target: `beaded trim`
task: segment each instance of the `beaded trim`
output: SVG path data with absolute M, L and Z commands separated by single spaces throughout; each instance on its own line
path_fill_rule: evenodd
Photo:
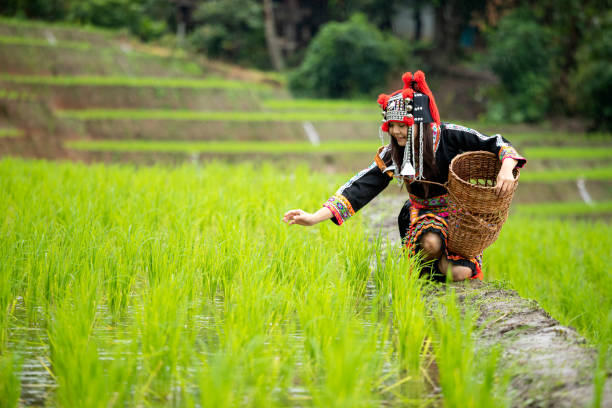
M 519 155 L 515 148 L 511 146 L 507 145 L 503 145 L 505 146 L 500 147 L 498 154 L 499 160 L 503 162 L 504 159 L 508 158 L 512 158 L 518 160 L 525 160 L 525 158 Z
M 329 198 L 326 203 L 322 206 L 327 208 L 332 212 L 339 226 L 340 225 L 349 218 L 355 214 L 351 204 L 344 196 L 337 194 Z
M 433 135 L 433 151 L 434 155 L 436 154 L 440 141 L 440 136 L 439 127 L 435 122 L 431 122 L 431 127 Z
M 449 202 L 448 201 L 449 199 L 448 194 L 446 194 L 439 196 L 426 199 L 421 198 L 414 195 L 410 193 L 410 199 L 412 206 L 419 208 L 437 207 L 448 206 Z

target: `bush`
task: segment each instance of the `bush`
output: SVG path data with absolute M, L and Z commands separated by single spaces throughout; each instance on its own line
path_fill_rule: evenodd
M 573 91 L 577 99 L 573 101 L 573 105 L 576 110 L 585 114 L 593 120 L 595 128 L 606 130 L 612 129 L 612 90 L 612 51 L 612 36 L 608 33 L 612 32 L 612 12 L 608 12 L 598 19 L 595 26 L 585 37 L 577 53 L 577 69 L 575 75 L 574 87 Z
M 65 19 L 66 14 L 69 6 L 70 0 L 56 0 L 52 1 L 48 0 L 2 0 L 0 7 L 0 13 L 5 15 L 47 20 L 53 21 Z
M 380 91 L 380 87 L 384 84 L 387 74 L 408 57 L 408 50 L 399 40 L 383 34 L 375 27 L 367 23 L 364 15 L 356 15 L 345 22 L 331 22 L 322 27 L 309 46 L 302 64 L 289 75 L 289 87 L 294 94 L 301 96 L 331 98 L 350 97 Z
M 141 2 L 129 0 L 89 0 L 85 1 L 75 2 L 71 5 L 68 19 L 72 21 L 76 21 L 83 24 L 89 24 L 102 27 L 111 28 L 120 28 L 127 27 L 131 33 L 146 41 L 161 37 L 167 30 L 166 24 L 162 21 L 155 21 L 146 15 L 146 10 Z
M 197 52 L 201 52 L 212 58 L 220 58 L 241 64 L 264 69 L 271 67 L 267 51 L 265 39 L 263 10 L 259 2 L 252 0 L 210 0 L 200 5 L 194 14 L 200 26 L 189 36 L 189 43 Z
M 527 9 L 518 9 L 500 20 L 497 30 L 488 36 L 489 50 L 489 64 L 491 68 L 501 81 L 500 89 L 493 91 L 488 113 L 491 119 L 498 121 L 510 121 L 514 122 L 535 121 L 542 119 L 548 112 L 550 104 L 550 95 L 552 86 L 551 75 L 551 62 L 555 55 L 555 51 L 552 45 L 552 33 L 546 28 L 539 24 L 531 12 Z

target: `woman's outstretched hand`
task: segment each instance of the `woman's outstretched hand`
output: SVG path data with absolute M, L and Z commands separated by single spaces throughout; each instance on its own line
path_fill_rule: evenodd
M 311 226 L 316 224 L 322 221 L 329 219 L 333 216 L 332 212 L 328 208 L 324 207 L 313 214 L 304 211 L 300 209 L 291 210 L 286 212 L 283 217 L 282 221 L 290 225 L 295 224 L 306 226 Z
M 498 197 L 502 197 L 510 193 L 512 187 L 514 183 L 514 178 L 513 171 L 515 167 L 518 162 L 514 159 L 510 158 L 506 158 L 502 163 L 502 165 L 497 177 L 495 189 Z
M 313 214 L 304 211 L 300 209 L 294 209 L 296 210 L 291 210 L 285 213 L 282 220 L 286 223 L 290 225 L 295 224 L 306 226 L 311 226 L 315 224 L 313 218 Z

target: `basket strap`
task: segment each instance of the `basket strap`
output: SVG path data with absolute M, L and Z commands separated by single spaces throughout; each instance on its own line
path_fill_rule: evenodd
M 425 183 L 439 186 L 445 188 L 448 192 L 448 183 L 444 183 L 444 184 L 427 180 L 423 179 L 419 179 L 421 180 L 415 180 L 415 182 Z

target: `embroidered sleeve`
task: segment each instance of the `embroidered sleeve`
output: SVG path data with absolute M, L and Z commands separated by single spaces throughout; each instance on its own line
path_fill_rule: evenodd
M 335 220 L 335 224 L 341 225 L 349 218 L 355 214 L 351 204 L 347 199 L 347 198 L 340 194 L 336 194 L 329 198 L 327 202 L 322 205 L 329 209 L 333 213 Z
M 527 160 L 519 154 L 514 147 L 508 144 L 505 144 L 500 147 L 498 154 L 499 160 L 503 162 L 504 159 L 510 158 L 514 159 L 518 161 L 517 167 L 519 168 L 523 167 Z

